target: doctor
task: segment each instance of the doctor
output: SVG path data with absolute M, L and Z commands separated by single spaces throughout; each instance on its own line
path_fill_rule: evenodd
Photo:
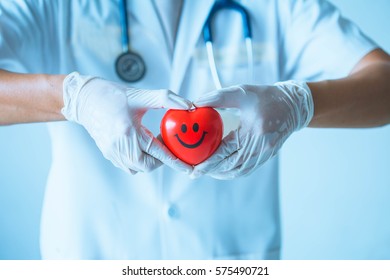
M 213 22 L 214 54 L 223 89 L 216 90 L 208 65 L 206 50 L 201 30 L 214 4 L 213 0 L 191 1 L 128 1 L 126 13 L 130 36 L 130 49 L 144 60 L 146 70 L 141 80 L 130 83 L 123 82 L 115 70 L 115 62 L 122 52 L 119 1 L 58 0 L 20 1 L 3 0 L 0 4 L 0 89 L 0 123 L 4 125 L 33 122 L 47 122 L 52 140 L 52 165 L 48 179 L 43 208 L 41 231 L 41 249 L 43 258 L 56 259 L 278 259 L 281 245 L 278 191 L 278 150 L 292 133 L 307 126 L 318 127 L 369 127 L 385 125 L 390 122 L 390 58 L 326 1 L 239 1 L 249 13 L 253 37 L 253 78 L 249 77 L 242 31 L 242 19 L 235 11 L 227 10 L 218 14 Z M 215 155 L 194 168 L 182 162 L 169 152 L 155 136 L 163 108 L 190 109 L 193 101 L 196 107 L 236 108 L 240 110 L 240 127 L 227 134 Z

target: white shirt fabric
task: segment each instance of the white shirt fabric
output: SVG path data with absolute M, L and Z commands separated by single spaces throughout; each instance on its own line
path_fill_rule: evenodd
M 220 181 L 205 177 L 193 180 L 164 166 L 149 174 L 129 175 L 118 169 L 105 159 L 83 127 L 69 122 L 48 123 L 52 142 L 52 164 L 47 183 L 43 209 L 41 231 L 41 249 L 43 258 L 54 259 L 279 259 L 281 246 L 278 177 L 278 157 L 274 158 L 249 176 L 228 181 Z M 326 1 L 314 0 L 243 0 L 239 1 L 250 13 L 254 45 L 254 80 L 248 79 L 245 45 L 243 40 L 241 19 L 236 12 L 225 10 L 216 16 L 213 27 L 216 62 L 223 86 L 245 83 L 268 84 L 288 79 L 311 80 L 338 78 L 346 75 L 363 56 L 376 47 L 355 25 L 342 17 L 337 9 Z M 35 73 L 66 74 L 74 71 L 120 82 L 115 72 L 114 62 L 121 51 L 121 42 L 118 1 L 58 0 L 1 0 L 0 5 L 0 67 L 11 71 Z M 162 8 L 150 1 L 128 1 L 131 48 L 142 55 L 148 67 L 144 79 L 128 86 L 143 88 L 168 88 L 191 100 L 215 88 L 211 76 L 201 31 L 214 0 L 184 1 L 180 19 L 173 24 L 178 24 L 175 47 L 168 41 L 157 10 Z M 157 134 L 162 111 L 156 110 L 145 117 L 144 124 Z

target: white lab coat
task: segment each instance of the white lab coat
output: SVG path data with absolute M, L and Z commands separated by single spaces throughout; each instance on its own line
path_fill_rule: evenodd
M 41 231 L 41 248 L 43 258 L 60 259 L 279 259 L 281 243 L 279 207 L 278 158 L 274 158 L 249 176 L 228 181 L 220 181 L 207 177 L 191 180 L 185 175 L 162 167 L 149 174 L 129 175 L 118 169 L 105 159 L 83 127 L 68 121 L 48 124 L 52 142 L 52 162 L 44 200 Z M 223 86 L 243 83 L 270 84 L 280 80 L 293 79 L 311 80 L 344 76 L 368 52 L 376 45 L 363 36 L 353 24 L 341 18 L 337 10 L 325 1 L 247 0 L 240 2 L 250 11 L 254 42 L 255 80 L 248 79 L 245 46 L 242 37 L 241 18 L 231 11 L 225 11 L 216 17 L 213 30 L 217 64 Z M 118 1 L 89 1 L 85 0 L 63 1 L 17 1 L 3 0 L 0 4 L 0 68 L 23 72 L 68 73 L 73 71 L 119 81 L 114 69 L 114 61 L 121 52 L 121 44 Z M 142 88 L 168 88 L 192 100 L 214 88 L 207 62 L 205 49 L 201 34 L 202 26 L 213 4 L 213 0 L 185 1 L 183 8 L 174 53 L 170 48 L 152 1 L 129 1 L 130 38 L 132 48 L 146 60 L 147 72 L 143 80 L 130 86 Z M 155 111 L 147 115 L 143 124 L 158 134 L 159 119 L 163 113 Z

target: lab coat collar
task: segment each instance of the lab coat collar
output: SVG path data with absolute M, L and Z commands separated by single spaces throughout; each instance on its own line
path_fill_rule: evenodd
M 189 62 L 194 51 L 199 37 L 202 31 L 203 26 L 209 14 L 215 0 L 202 0 L 194 1 L 190 1 L 184 1 L 176 41 L 173 59 L 171 80 L 170 83 L 170 89 L 178 94 L 184 78 Z

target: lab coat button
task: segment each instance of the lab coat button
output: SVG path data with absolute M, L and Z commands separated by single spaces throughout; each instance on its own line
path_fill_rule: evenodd
M 168 208 L 168 213 L 169 217 L 174 218 L 178 218 L 178 209 L 174 206 L 173 205 Z

